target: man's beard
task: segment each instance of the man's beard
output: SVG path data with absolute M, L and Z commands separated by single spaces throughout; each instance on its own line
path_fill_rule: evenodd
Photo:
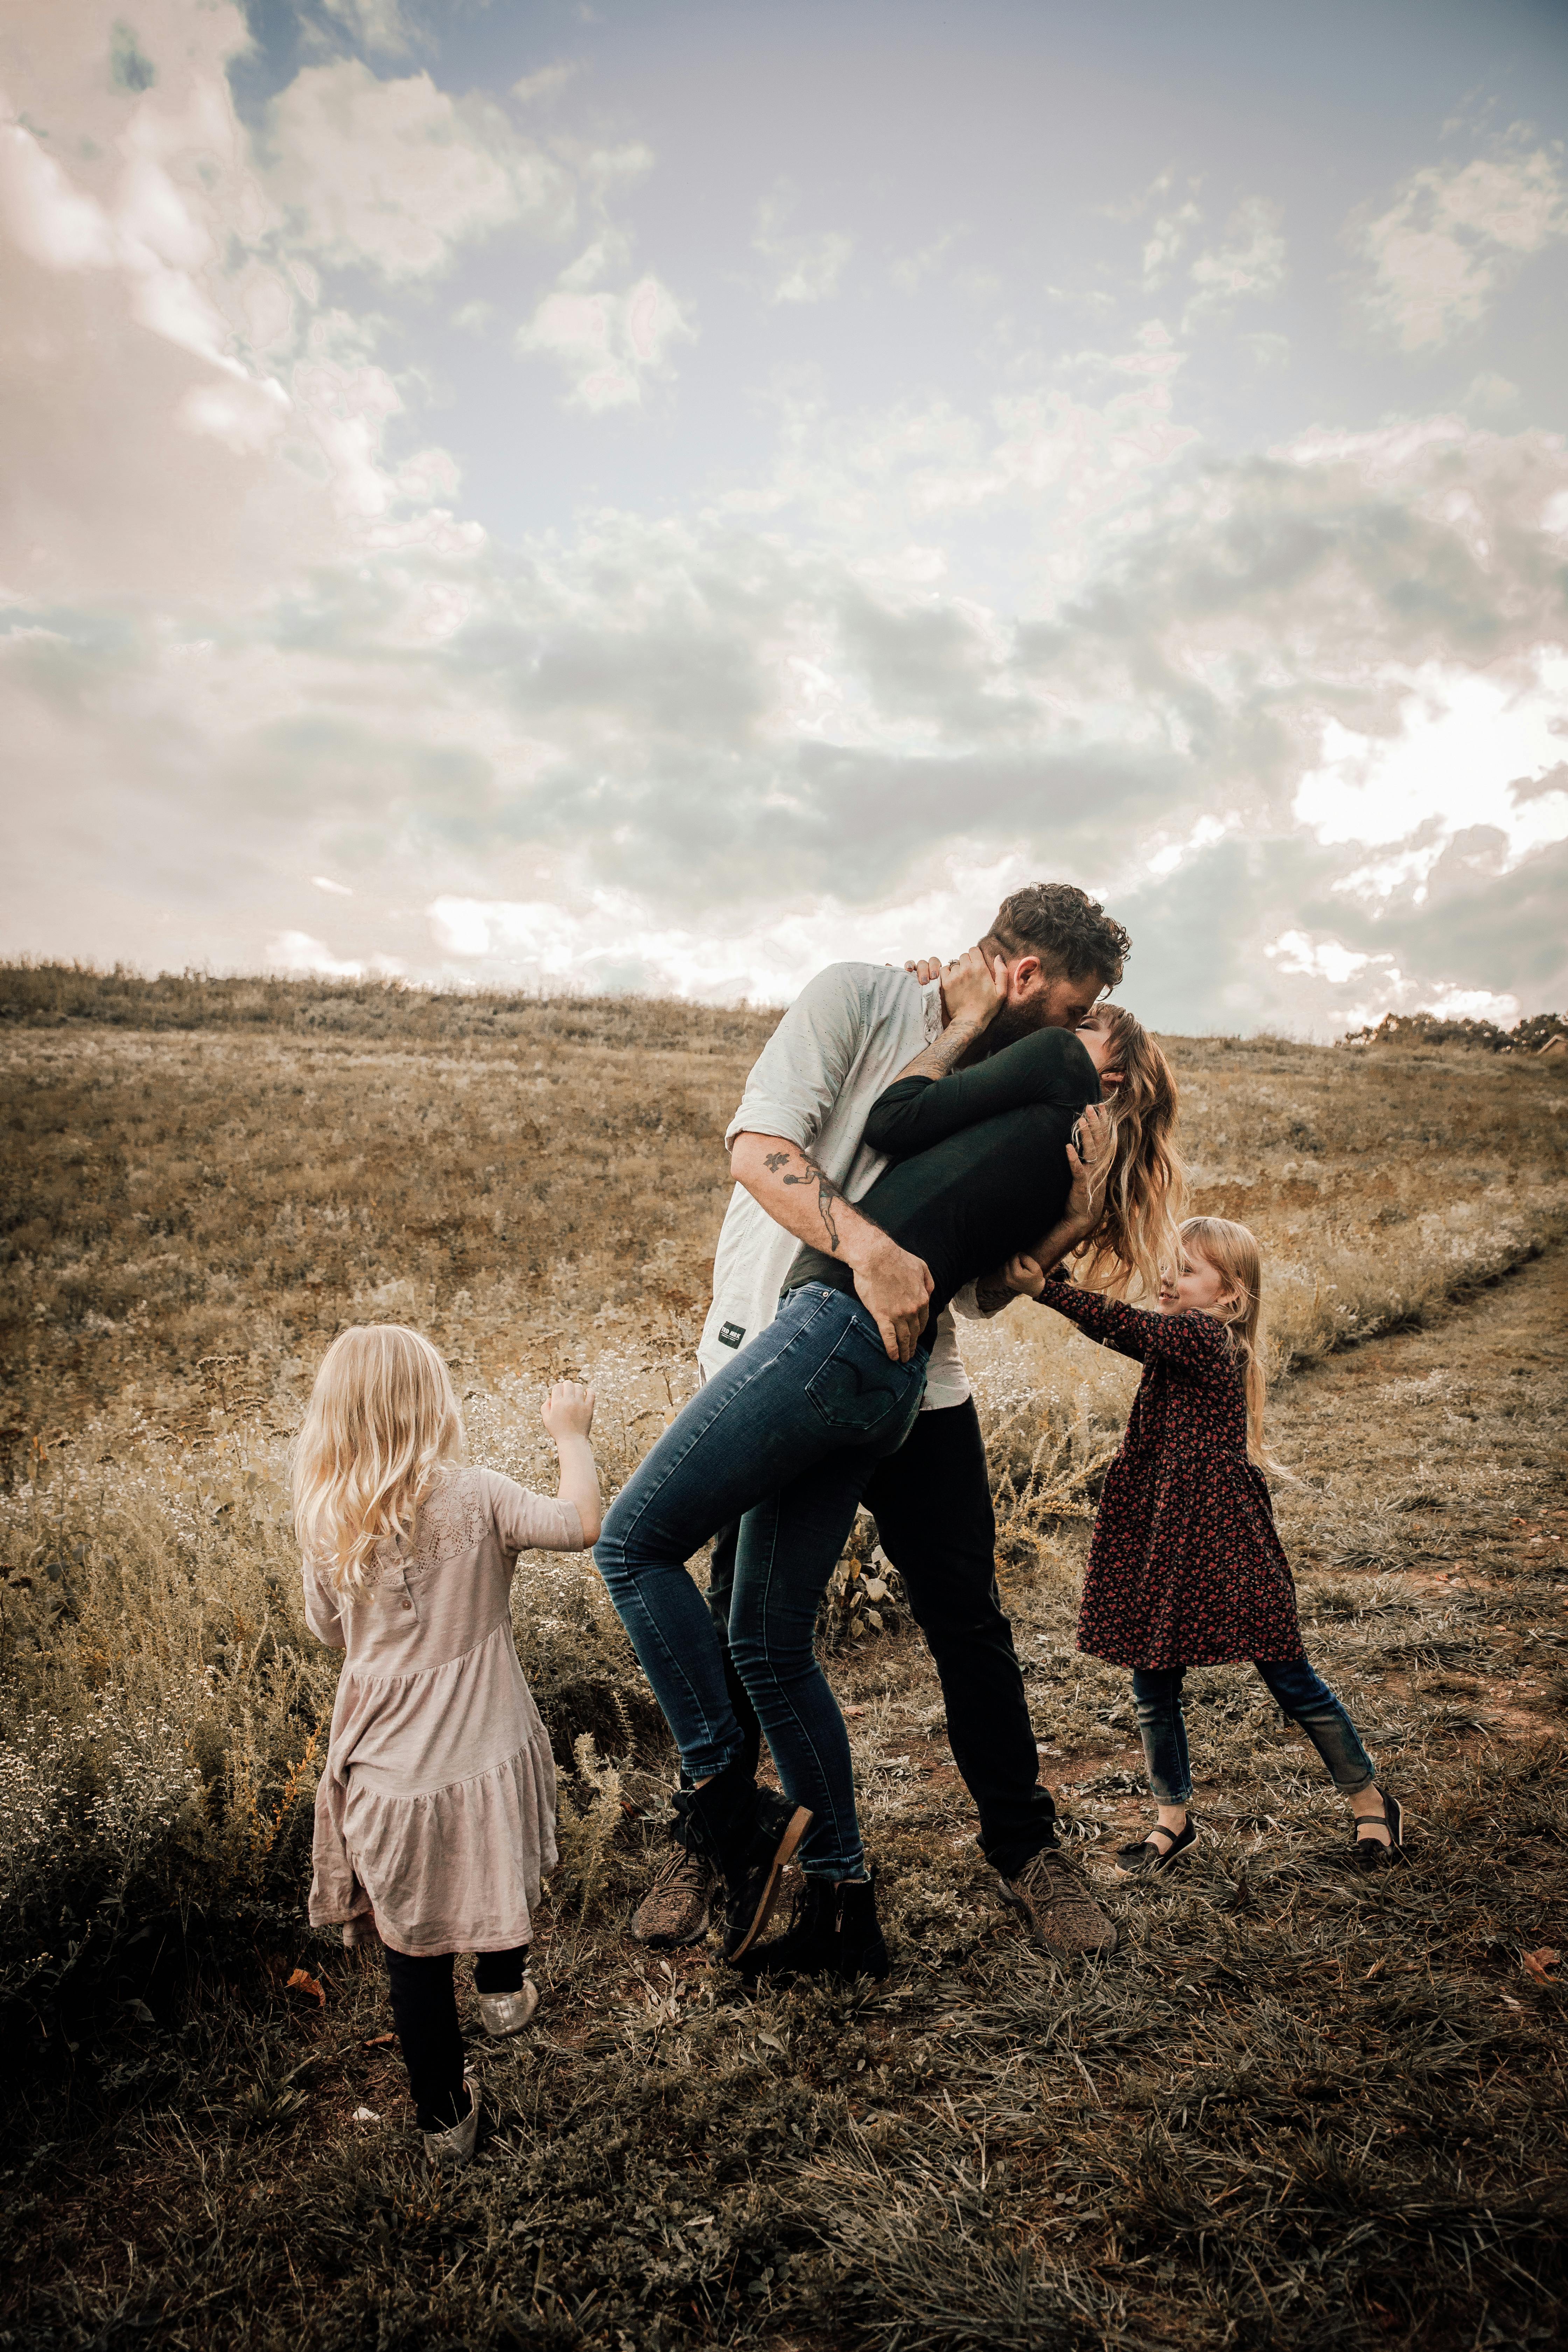
M 1047 1003 L 1043 992 L 1039 996 L 1005 1004 L 998 1010 L 984 1034 L 987 1054 L 997 1051 L 1047 1026 L 1068 1024 L 1049 1022 Z

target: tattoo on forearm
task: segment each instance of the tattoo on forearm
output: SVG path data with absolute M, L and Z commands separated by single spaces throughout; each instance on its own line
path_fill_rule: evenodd
M 973 1286 L 976 1305 L 982 1317 L 991 1317 L 1002 1311 L 1010 1304 L 1015 1295 L 1004 1277 L 994 1276 L 978 1279 Z
M 787 1186 L 816 1187 L 819 1211 L 828 1237 L 830 1250 L 837 1255 L 840 1245 L 838 1227 L 833 1214 L 833 1204 L 843 1201 L 844 1196 L 826 1175 L 803 1153 L 778 1152 L 766 1155 L 764 1164 L 770 1172 L 776 1173 L 788 1168 L 791 1159 L 797 1156 L 805 1173 L 784 1173 L 781 1181 Z

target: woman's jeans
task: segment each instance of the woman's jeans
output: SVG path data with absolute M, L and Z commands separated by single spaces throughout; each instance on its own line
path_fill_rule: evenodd
M 1254 1667 L 1286 1716 L 1295 1721 L 1316 1747 L 1332 1780 L 1342 1794 L 1354 1794 L 1373 1783 L 1374 1769 L 1342 1706 L 1305 1659 L 1284 1664 L 1254 1660 Z M 1133 1670 L 1134 1705 L 1152 1792 L 1161 1805 L 1186 1805 L 1192 1788 L 1182 1696 L 1184 1669 Z
M 701 1781 L 742 1756 L 745 1739 L 726 1690 L 724 1654 L 704 1601 L 684 1564 L 725 1523 L 741 1518 L 730 1619 L 730 1652 L 765 1733 L 786 1795 L 816 1817 L 800 1851 L 808 1874 L 856 1878 L 863 1870 L 847 1734 L 813 1647 L 817 1608 L 876 1463 L 900 1446 L 921 1403 L 927 1362 L 921 1350 L 905 1366 L 889 1360 L 872 1318 L 853 1295 L 812 1283 L 788 1293 L 773 1323 L 697 1392 L 612 1504 L 594 1557 L 676 1740 L 686 1777 Z
M 468 2112 L 463 2090 L 464 2052 L 455 1998 L 453 1955 L 406 1956 L 384 1946 L 395 2027 L 421 2130 L 439 2131 L 450 2128 Z M 473 1981 L 479 1993 L 517 1992 L 523 1985 L 528 1954 L 528 1947 L 476 1955 Z

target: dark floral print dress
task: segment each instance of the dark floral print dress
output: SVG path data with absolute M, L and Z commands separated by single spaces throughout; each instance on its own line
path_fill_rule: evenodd
M 1278 1535 L 1266 1479 L 1247 1459 L 1244 1376 L 1220 1321 L 1198 1311 L 1166 1316 L 1129 1307 L 1058 1279 L 1048 1277 L 1039 1300 L 1075 1321 L 1087 1336 L 1145 1365 L 1121 1449 L 1110 1467 L 1093 1531 L 1078 1627 L 1078 1649 L 1122 1666 L 1161 1670 L 1250 1659 L 1284 1663 L 1304 1659 L 1291 1575 Z

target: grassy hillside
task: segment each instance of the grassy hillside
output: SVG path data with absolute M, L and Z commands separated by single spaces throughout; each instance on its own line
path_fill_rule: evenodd
M 1567 1835 L 1550 1707 L 1561 1676 L 1562 1279 L 1568 1073 L 1528 1058 L 1172 1038 L 1198 1204 L 1246 1218 L 1268 1245 L 1284 1524 L 1315 1649 L 1415 1801 L 1422 1866 L 1368 1895 L 1331 1855 L 1339 1825 L 1318 1782 L 1239 1675 L 1197 1677 L 1200 1739 L 1220 1771 L 1205 1875 L 1168 1899 L 1120 1899 L 1123 1952 L 1068 1977 L 1024 1952 L 976 1863 L 927 1656 L 894 1611 L 859 1631 L 849 1561 L 830 1622 L 899 1961 L 886 1995 L 742 2000 L 700 1954 L 660 1970 L 622 1939 L 652 1851 L 670 1758 L 622 1634 L 585 1563 L 535 1558 L 518 1576 L 519 1645 L 564 1766 L 563 1855 L 545 1921 L 542 2033 L 491 2066 L 500 2131 L 460 2187 L 435 2194 L 410 2148 L 378 1979 L 301 1927 L 310 1808 L 336 1667 L 304 1632 L 284 1507 L 284 1453 L 321 1347 L 344 1320 L 395 1315 L 431 1331 L 459 1371 L 474 1458 L 543 1478 L 537 1396 L 562 1369 L 595 1378 L 610 1482 L 622 1478 L 685 1393 L 727 1180 L 721 1133 L 771 1015 L 612 1000 L 570 1003 L 289 982 L 163 981 L 16 968 L 3 973 L 7 1488 L 0 1498 L 0 1958 L 14 2073 L 7 2326 L 16 2343 L 509 2345 L 967 2345 L 1545 2343 L 1553 2256 L 1540 2217 L 1559 2197 L 1551 1965 L 1519 1958 L 1566 1940 L 1535 1864 Z M 1002 1506 L 999 1559 L 1046 1756 L 1094 1864 L 1139 1805 L 1125 1679 L 1073 1654 L 1075 1588 L 1100 1469 L 1126 1407 L 1131 1370 L 1033 1309 L 965 1333 Z

